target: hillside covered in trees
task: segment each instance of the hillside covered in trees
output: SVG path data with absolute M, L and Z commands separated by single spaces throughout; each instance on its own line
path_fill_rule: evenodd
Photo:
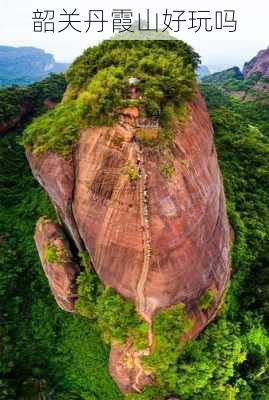
M 92 107 L 86 118 L 96 123 L 102 113 L 113 114 L 115 102 L 119 101 L 122 88 L 109 74 L 88 83 L 84 75 L 85 63 L 79 59 L 75 68 L 69 70 L 67 78 L 80 87 L 90 83 L 97 90 L 100 109 L 94 109 L 95 99 L 82 97 L 79 102 L 76 91 L 69 93 L 65 119 L 51 129 L 51 121 L 57 120 L 57 111 L 61 106 L 37 118 L 30 127 L 26 120 L 15 130 L 10 131 L 0 139 L 0 248 L 0 261 L 1 331 L 0 398 L 4 400 L 30 399 L 81 400 L 119 400 L 123 398 L 107 370 L 108 347 L 102 336 L 103 326 L 113 329 L 118 328 L 117 316 L 122 314 L 121 324 L 129 324 L 127 318 L 131 310 L 127 305 L 124 310 L 119 298 L 109 292 L 104 294 L 97 310 L 104 318 L 100 321 L 76 314 L 67 314 L 59 310 L 53 299 L 41 267 L 33 239 L 35 221 L 44 214 L 55 220 L 56 216 L 47 196 L 34 179 L 25 157 L 22 145 L 22 132 L 26 129 L 23 142 L 36 147 L 35 138 L 40 134 L 40 148 L 53 149 L 55 130 L 61 130 L 73 115 L 85 101 Z M 160 348 L 167 350 L 164 357 L 155 356 L 147 362 L 153 364 L 157 371 L 157 382 L 155 386 L 145 387 L 142 393 L 129 395 L 130 400 L 166 399 L 170 394 L 184 400 L 267 400 L 269 396 L 268 360 L 269 344 L 268 326 L 269 322 L 269 274 L 267 261 L 268 235 L 268 173 L 266 162 L 268 155 L 269 116 L 268 105 L 264 100 L 242 102 L 224 92 L 222 87 L 208 83 L 201 85 L 202 94 L 206 100 L 214 128 L 218 156 L 223 176 L 229 219 L 234 231 L 234 240 L 231 257 L 232 273 L 231 282 L 219 314 L 200 335 L 183 346 L 179 346 L 175 334 L 181 327 L 175 323 L 173 312 L 164 318 L 160 314 L 154 324 L 154 332 Z M 92 275 L 79 276 L 79 288 L 82 300 L 78 306 L 84 314 L 89 313 L 94 290 L 99 290 Z M 157 81 L 153 98 L 149 88 L 145 88 L 151 101 L 146 103 L 146 108 L 159 108 L 166 96 L 161 97 Z M 70 143 L 74 138 L 73 132 L 64 131 L 67 141 L 55 143 L 65 153 L 70 151 Z M 153 68 L 151 59 L 146 59 L 142 72 L 148 76 L 147 68 Z M 210 299 L 210 292 L 201 301 L 201 307 L 206 307 Z M 102 90 L 101 78 L 109 83 L 106 91 Z M 191 70 L 186 77 L 186 83 L 191 82 L 192 76 Z M 116 53 L 120 66 L 122 51 Z M 43 114 L 44 108 L 40 107 L 35 114 Z M 98 65 L 92 63 L 91 68 L 98 69 Z M 81 265 L 85 262 L 81 254 Z M 19 103 L 12 101 L 12 107 Z M 143 325 L 140 334 L 143 339 Z M 184 95 L 188 96 L 187 86 Z M 62 96 L 58 93 L 57 101 Z

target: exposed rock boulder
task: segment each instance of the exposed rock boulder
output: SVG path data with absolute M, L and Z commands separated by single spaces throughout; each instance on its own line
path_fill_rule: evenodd
M 245 63 L 243 68 L 243 72 L 244 78 L 248 78 L 251 75 L 255 73 L 259 72 L 264 76 L 269 76 L 269 46 L 267 49 L 259 51 L 257 55 L 248 62 Z
M 81 242 L 72 210 L 73 195 L 75 182 L 74 173 L 74 164 L 71 158 L 67 159 L 53 152 L 39 154 L 35 155 L 26 150 L 26 155 L 30 163 L 34 175 L 42 187 L 47 191 L 59 217 L 66 227 L 78 248 L 81 249 Z
M 74 262 L 69 245 L 62 230 L 59 225 L 42 216 L 36 224 L 35 239 L 41 262 L 52 292 L 59 307 L 66 311 L 73 312 L 74 310 L 74 303 L 76 298 L 75 287 L 75 281 L 76 277 L 79 272 L 79 266 Z
M 189 112 L 184 126 L 178 124 L 174 148 L 175 158 L 174 162 L 175 172 L 170 179 L 161 174 L 156 156 L 150 147 L 143 147 L 144 168 L 147 172 L 148 178 L 147 184 L 149 207 L 149 223 L 151 238 L 151 262 L 144 286 L 145 300 L 145 312 L 150 315 L 162 308 L 183 301 L 190 310 L 205 289 L 213 286 L 216 290 L 216 303 L 220 300 L 229 275 L 228 260 L 228 227 L 222 181 L 213 141 L 213 131 L 205 105 L 199 94 L 196 100 L 188 104 Z M 81 238 L 91 257 L 95 270 L 104 283 L 112 287 L 123 296 L 138 301 L 137 289 L 144 258 L 144 228 L 141 224 L 140 180 L 130 180 L 128 176 L 122 173 L 123 167 L 129 162 L 135 165 L 137 156 L 135 147 L 131 140 L 135 130 L 117 125 L 113 127 L 92 127 L 83 131 L 73 153 L 73 158 L 66 159 L 52 152 L 33 155 L 28 151 L 27 155 L 34 174 L 46 190 L 77 245 Z M 206 322 L 201 321 L 201 330 Z
M 213 140 L 213 129 L 203 100 L 198 92 L 196 99 L 188 103 L 187 117 L 184 124 L 175 123 L 176 135 L 173 146 L 173 175 L 168 177 L 161 173 L 160 164 L 163 160 L 153 147 L 143 145 L 136 139 L 142 131 L 137 127 L 138 111 L 135 107 L 122 110 L 118 123 L 111 127 L 91 127 L 82 131 L 70 157 L 65 158 L 53 152 L 34 154 L 27 150 L 27 156 L 34 175 L 49 194 L 61 220 L 78 248 L 84 245 L 90 255 L 92 263 L 99 277 L 104 284 L 113 288 L 124 297 L 134 301 L 140 314 L 148 321 L 159 310 L 181 302 L 185 304 L 188 318 L 193 320 L 192 329 L 185 334 L 184 341 L 199 333 L 216 314 L 229 278 L 229 226 L 226 213 L 223 185 Z M 37 224 L 36 239 L 42 263 L 57 301 L 62 308 L 73 311 L 73 300 L 69 296 L 70 285 L 78 269 L 71 260 L 70 250 L 68 248 L 68 262 L 60 265 L 47 263 L 44 257 L 44 247 L 48 240 L 58 238 L 59 227 L 44 219 Z M 138 357 L 128 343 L 122 346 L 113 345 L 110 360 L 110 372 L 123 392 L 127 392 L 149 382 L 153 377 L 141 373 Z M 214 294 L 212 301 L 205 307 L 199 307 L 199 300 L 208 289 Z M 133 368 L 126 367 L 126 358 L 129 351 Z
M 128 393 L 134 390 L 139 390 L 145 385 L 149 385 L 154 382 L 152 374 L 144 372 L 141 367 L 137 362 L 139 354 L 136 354 L 140 351 L 134 350 L 132 342 L 130 340 L 122 345 L 115 343 L 111 345 L 111 349 L 109 363 L 109 369 L 110 373 L 113 378 L 117 383 L 120 389 L 124 393 Z

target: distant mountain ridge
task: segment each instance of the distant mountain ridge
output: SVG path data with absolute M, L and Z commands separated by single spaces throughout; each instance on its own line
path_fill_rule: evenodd
M 0 86 L 9 86 L 14 84 L 21 85 L 29 84 L 44 78 L 50 73 L 61 72 L 67 68 L 68 64 L 66 63 L 57 63 L 52 54 L 47 53 L 41 49 L 33 47 L 22 47 L 0 46 Z
M 257 55 L 248 62 L 245 63 L 242 72 L 237 66 L 203 77 L 201 82 L 217 86 L 227 93 L 245 101 L 257 99 L 268 101 L 269 93 L 269 47 L 265 50 L 259 51 Z
M 242 73 L 239 68 L 240 67 L 234 67 L 230 68 L 223 71 L 217 72 L 209 75 L 202 78 L 204 82 L 208 82 L 213 83 L 215 82 L 219 84 L 223 82 L 224 83 L 231 79 L 243 80 L 244 78 Z
M 269 76 L 269 47 L 267 47 L 267 49 L 259 51 L 257 55 L 248 62 L 245 63 L 243 69 L 243 74 L 244 78 L 249 78 L 252 74 L 256 73 L 260 73 L 264 76 Z

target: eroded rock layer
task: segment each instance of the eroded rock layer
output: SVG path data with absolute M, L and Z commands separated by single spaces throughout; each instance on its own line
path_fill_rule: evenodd
M 76 298 L 75 289 L 75 282 L 76 276 L 79 272 L 79 266 L 74 262 L 69 245 L 61 228 L 59 225 L 44 217 L 41 217 L 37 223 L 35 234 L 35 240 L 40 258 L 45 274 L 48 279 L 51 290 L 59 307 L 66 311 L 73 312 Z

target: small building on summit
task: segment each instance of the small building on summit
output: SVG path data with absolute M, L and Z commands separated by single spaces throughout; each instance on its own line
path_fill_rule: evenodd
M 139 116 L 136 120 L 136 127 L 139 128 L 158 128 L 159 124 L 160 110 L 149 116 Z M 140 81 L 137 77 L 133 76 L 132 76 L 128 79 L 128 83 L 127 98 L 130 99 L 142 99 L 142 95 L 140 89 L 139 91 L 138 85 Z
M 141 94 L 138 88 L 139 79 L 133 76 L 128 79 L 128 83 L 127 98 L 132 99 L 133 99 L 137 98 L 141 96 Z

